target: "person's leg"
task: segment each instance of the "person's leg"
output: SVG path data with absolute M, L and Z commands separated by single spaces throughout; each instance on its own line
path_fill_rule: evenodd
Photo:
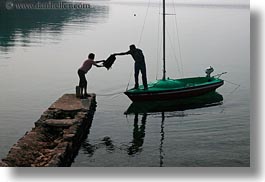
M 88 96 L 87 91 L 87 81 L 85 75 L 84 78 L 84 96 L 87 97 Z
M 79 70 L 78 73 L 80 79 L 79 83 L 80 91 L 80 96 L 82 99 L 84 95 L 83 93 L 84 89 L 86 93 L 86 88 L 87 82 L 85 77 L 85 73 L 81 70 Z
M 145 64 L 144 63 L 141 67 L 142 80 L 144 87 L 144 89 L 148 89 L 147 81 L 146 68 Z
M 85 98 L 90 97 L 91 97 L 87 92 L 87 80 L 85 80 L 84 94 L 84 96 Z
M 80 70 L 78 70 L 79 81 L 80 95 L 81 99 L 83 96 L 83 91 L 82 78 L 82 71 Z
M 80 87 L 80 98 L 83 98 L 83 89 L 84 91 L 83 87 Z
M 133 88 L 138 89 L 139 85 L 139 83 L 138 78 L 140 69 L 139 65 L 135 63 L 134 67 L 135 75 L 134 73 L 135 81 L 135 87 Z

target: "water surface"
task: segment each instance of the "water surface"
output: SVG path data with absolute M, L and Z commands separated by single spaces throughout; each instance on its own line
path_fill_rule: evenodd
M 229 72 L 221 77 L 228 81 L 217 91 L 223 97 L 223 101 L 210 107 L 201 107 L 179 111 L 150 112 L 125 115 L 124 113 L 132 102 L 122 93 L 129 83 L 129 87 L 133 86 L 132 72 L 133 61 L 130 56 L 119 57 L 110 71 L 94 68 L 87 74 L 89 91 L 97 94 L 98 107 L 89 134 L 72 166 L 250 166 L 249 81 L 249 10 L 247 6 L 219 6 L 169 4 L 167 11 L 171 15 L 167 16 L 167 76 L 171 78 L 195 76 L 203 76 L 205 67 L 212 66 L 216 69 L 214 73 Z M 151 4 L 148 9 L 147 3 L 136 3 L 102 2 L 93 4 L 91 9 L 79 11 L 69 10 L 61 11 L 11 11 L 0 14 L 0 113 L 1 117 L 0 134 L 0 158 L 4 157 L 10 148 L 24 133 L 32 128 L 34 123 L 51 103 L 65 93 L 73 93 L 75 86 L 78 82 L 77 71 L 89 52 L 96 52 L 96 59 L 106 59 L 111 53 L 129 50 L 128 46 L 134 43 L 144 51 L 148 73 L 148 80 L 152 81 L 161 76 L 161 6 L 157 4 Z M 234 91 L 237 86 L 228 82 L 239 83 L 239 88 Z

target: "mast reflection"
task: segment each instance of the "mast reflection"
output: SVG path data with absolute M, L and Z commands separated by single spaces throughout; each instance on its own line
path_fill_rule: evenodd
M 135 115 L 134 120 L 133 139 L 131 143 L 132 144 L 128 149 L 128 155 L 134 155 L 142 151 L 143 146 L 144 142 L 146 123 L 148 114 L 161 114 L 160 136 L 161 136 L 160 140 L 159 149 L 159 160 L 160 162 L 158 166 L 163 167 L 165 154 L 163 150 L 163 146 L 165 138 L 165 123 L 166 119 L 165 112 L 183 111 L 191 109 L 195 109 L 216 106 L 221 105 L 223 100 L 223 96 L 217 92 L 213 92 L 200 96 L 186 99 L 182 99 L 167 101 L 143 102 L 135 102 L 130 105 L 124 114 L 127 115 Z M 138 120 L 140 115 L 142 115 L 141 125 L 139 128 Z

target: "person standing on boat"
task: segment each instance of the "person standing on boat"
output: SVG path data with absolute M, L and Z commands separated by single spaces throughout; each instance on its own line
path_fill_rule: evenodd
M 87 93 L 87 82 L 85 74 L 91 69 L 93 65 L 97 67 L 104 67 L 101 65 L 96 64 L 104 61 L 94 61 L 95 55 L 96 54 L 91 53 L 88 55 L 88 59 L 84 61 L 84 62 L 80 68 L 78 70 L 79 81 L 80 93 L 80 98 L 85 98 L 90 96 Z M 84 95 L 83 93 L 84 91 Z
M 120 55 L 128 55 L 130 54 L 134 60 L 135 61 L 134 68 L 135 85 L 134 89 L 138 89 L 139 87 L 139 83 L 138 78 L 140 70 L 142 75 L 142 80 L 144 87 L 145 90 L 148 89 L 147 80 L 146 69 L 145 58 L 141 49 L 137 48 L 135 48 L 137 47 L 133 44 L 129 46 L 129 51 L 120 53 L 116 53 L 112 54 L 115 56 Z

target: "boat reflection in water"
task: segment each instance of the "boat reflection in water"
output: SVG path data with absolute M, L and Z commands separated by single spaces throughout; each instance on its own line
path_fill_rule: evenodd
M 159 150 L 160 152 L 160 165 L 162 168 L 163 164 L 164 155 L 163 148 L 164 138 L 165 134 L 164 129 L 165 116 L 165 112 L 183 111 L 191 109 L 195 109 L 215 106 L 223 104 L 223 96 L 216 92 L 212 92 L 201 96 L 190 98 L 173 100 L 169 101 L 163 101 L 141 102 L 136 102 L 132 103 L 124 114 L 127 115 L 135 115 L 134 120 L 133 139 L 130 145 L 127 150 L 128 155 L 134 155 L 142 151 L 142 147 L 144 143 L 145 131 L 147 119 L 148 114 L 161 114 L 161 125 L 160 134 L 161 134 Z M 139 116 L 141 116 L 141 122 L 139 127 Z
M 164 101 L 160 101 L 140 102 L 133 102 L 129 107 L 125 113 L 126 114 L 132 114 L 147 113 L 160 112 L 181 111 L 192 109 L 215 106 L 223 104 L 222 103 L 223 99 L 223 96 L 216 92 L 212 92 L 201 96 L 183 99 L 170 100 Z

